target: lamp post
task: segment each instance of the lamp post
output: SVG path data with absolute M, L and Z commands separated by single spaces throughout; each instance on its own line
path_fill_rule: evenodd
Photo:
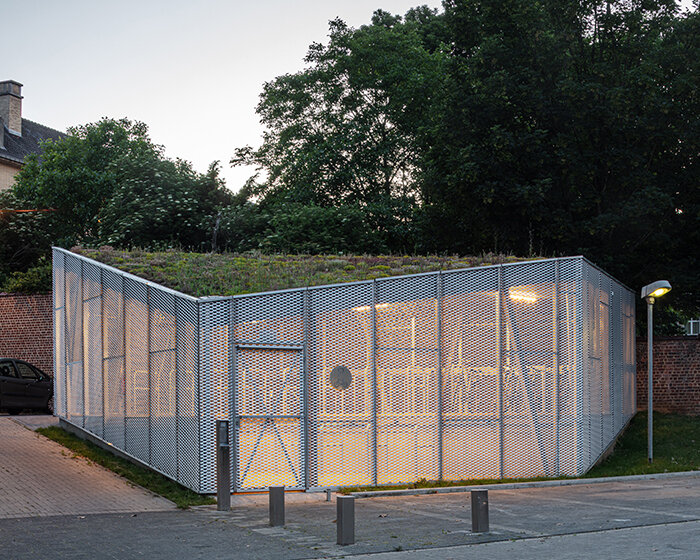
M 664 295 L 671 290 L 671 286 L 669 282 L 664 280 L 660 280 L 643 287 L 641 291 L 641 298 L 645 300 L 647 304 L 648 332 L 648 460 L 650 464 L 653 460 L 653 306 L 656 298 Z

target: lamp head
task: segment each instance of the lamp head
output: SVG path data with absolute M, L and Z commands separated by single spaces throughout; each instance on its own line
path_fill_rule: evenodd
M 661 297 L 667 293 L 671 290 L 671 286 L 669 282 L 665 280 L 660 280 L 647 285 L 642 288 L 641 293 L 641 299 L 654 298 Z

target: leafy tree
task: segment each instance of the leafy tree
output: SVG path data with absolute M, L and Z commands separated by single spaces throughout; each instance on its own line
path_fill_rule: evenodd
M 213 217 L 221 206 L 228 203 L 231 197 L 218 176 L 218 162 L 212 163 L 207 174 L 201 175 L 194 171 L 189 163 L 181 160 L 173 161 L 156 157 L 148 156 L 140 158 L 124 158 L 117 161 L 117 185 L 113 194 L 105 203 L 100 212 L 99 237 L 101 242 L 121 247 L 185 247 L 196 250 L 206 250 L 210 248 Z
M 357 204 L 337 207 L 325 207 L 292 203 L 287 205 L 278 205 L 271 216 L 270 228 L 262 241 L 262 249 L 271 252 L 310 254 L 337 253 L 386 253 L 387 247 L 381 243 L 381 237 L 364 221 L 365 213 Z
M 214 234 L 216 241 L 212 238 L 213 250 L 218 249 L 235 252 L 243 252 L 262 249 L 265 236 L 270 226 L 270 213 L 254 203 L 247 200 L 238 201 L 220 210 L 215 219 Z
M 430 134 L 431 146 L 422 171 L 422 196 L 426 202 L 424 248 L 469 253 L 500 249 L 521 254 L 584 254 L 634 287 L 660 277 L 679 277 L 667 304 L 697 310 L 698 280 L 687 275 L 684 259 L 697 265 L 697 119 L 698 58 L 697 14 L 679 15 L 674 0 L 562 2 L 546 1 L 447 0 L 446 19 L 453 45 L 449 67 L 450 85 L 443 98 L 440 121 Z
M 118 179 L 118 169 L 115 164 L 120 161 L 139 160 L 143 158 L 157 159 L 162 157 L 162 148 L 153 144 L 148 137 L 146 124 L 124 120 L 104 119 L 98 122 L 69 129 L 69 136 L 59 141 L 44 143 L 42 156 L 32 155 L 27 158 L 23 168 L 17 177 L 13 190 L 18 200 L 43 208 L 52 208 L 56 210 L 51 219 L 52 236 L 56 239 L 68 239 L 74 242 L 89 242 L 98 238 L 100 211 L 105 203 L 116 190 Z
M 264 204 L 302 204 L 317 207 L 352 205 L 370 212 L 369 207 L 392 207 L 399 201 L 408 201 L 411 207 L 416 206 L 416 174 L 421 156 L 418 138 L 420 130 L 425 126 L 433 92 L 439 88 L 445 56 L 438 48 L 442 20 L 434 11 L 424 8 L 410 11 L 405 20 L 380 10 L 375 13 L 371 24 L 354 30 L 338 19 L 330 22 L 330 39 L 327 45 L 312 44 L 305 60 L 309 66 L 301 72 L 282 76 L 265 85 L 257 111 L 267 129 L 261 146 L 256 149 L 249 146 L 236 150 L 232 165 L 253 164 L 266 174 L 263 181 L 252 186 L 251 194 L 261 197 Z M 369 216 L 362 222 L 371 223 L 373 218 Z
M 62 140 L 45 144 L 41 157 L 31 155 L 13 187 L 13 195 L 19 205 L 54 209 L 51 213 L 41 217 L 29 216 L 13 220 L 17 227 L 0 231 L 0 235 L 20 235 L 19 224 L 31 224 L 30 229 L 45 241 L 38 253 L 46 252 L 50 243 L 66 245 L 107 243 L 122 247 L 140 246 L 147 247 L 177 245 L 201 250 L 209 248 L 216 214 L 219 208 L 230 203 L 232 198 L 218 175 L 218 163 L 214 162 L 206 174 L 196 173 L 187 162 L 165 159 L 162 147 L 151 143 L 146 124 L 125 120 L 106 119 L 72 129 L 71 134 Z M 34 253 L 28 261 L 38 257 Z
M 15 197 L 11 191 L 0 192 L 0 291 L 9 289 L 2 286 L 4 279 L 14 272 L 24 272 L 39 260 L 41 256 L 47 254 L 52 242 L 46 232 L 46 224 L 50 219 L 49 214 L 44 212 L 15 212 L 15 210 L 35 210 L 31 208 L 25 208 Z

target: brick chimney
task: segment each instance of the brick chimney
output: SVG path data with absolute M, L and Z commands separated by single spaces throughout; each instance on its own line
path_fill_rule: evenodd
M 22 112 L 21 108 L 22 102 L 22 97 L 21 92 L 22 84 L 12 80 L 0 81 L 0 117 L 10 132 L 20 136 L 22 135 Z

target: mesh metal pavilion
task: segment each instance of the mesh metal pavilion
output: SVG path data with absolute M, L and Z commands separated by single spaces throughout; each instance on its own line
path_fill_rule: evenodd
M 278 485 L 307 490 L 354 485 L 406 483 L 420 479 L 468 479 L 579 475 L 590 469 L 635 412 L 634 298 L 631 291 L 582 257 L 558 258 L 240 296 L 193 298 L 57 247 L 54 251 L 55 410 L 58 417 L 198 492 L 215 493 L 215 420 L 230 420 L 232 448 L 232 491 L 247 491 Z

